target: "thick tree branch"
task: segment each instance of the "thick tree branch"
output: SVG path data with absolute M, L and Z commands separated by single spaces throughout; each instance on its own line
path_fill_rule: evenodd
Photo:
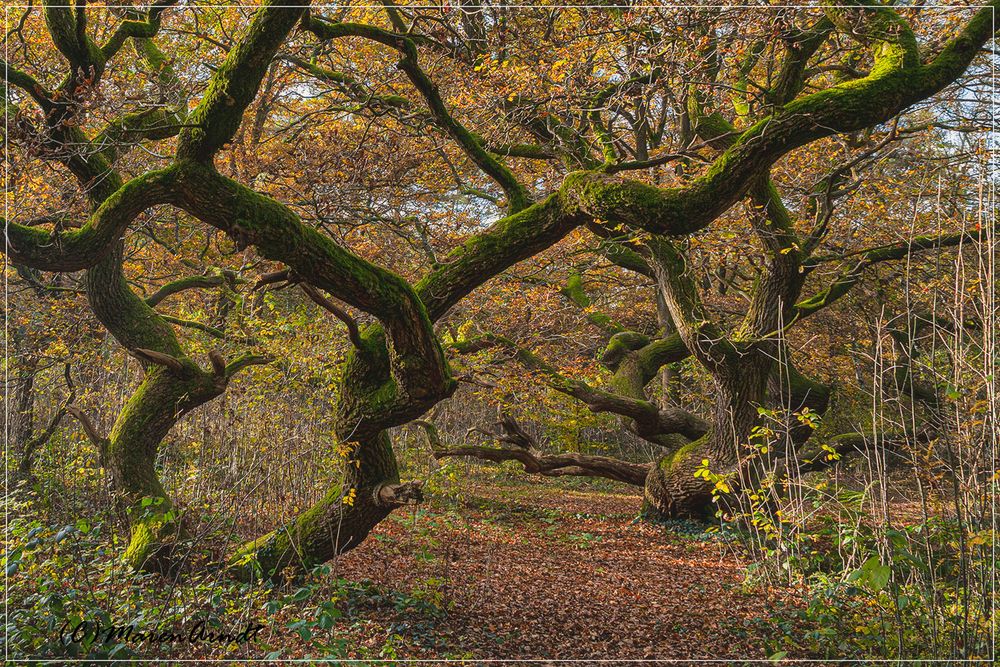
M 637 464 L 608 457 L 569 453 L 549 455 L 533 453 L 522 449 L 507 449 L 476 446 L 460 446 L 436 450 L 433 455 L 438 459 L 450 457 L 469 457 L 496 462 L 515 460 L 522 463 L 526 472 L 546 476 L 576 476 L 601 477 L 642 487 L 650 468 L 649 464 Z
M 230 235 L 240 245 L 254 244 L 261 255 L 291 267 L 296 277 L 325 290 L 348 304 L 373 315 L 381 321 L 388 336 L 392 381 L 399 384 L 398 398 L 400 409 L 413 410 L 424 402 L 450 393 L 454 386 L 426 309 L 412 287 L 399 275 L 363 259 L 303 222 L 292 210 L 276 201 L 221 175 L 210 166 L 187 163 L 181 185 L 182 197 L 179 205 L 192 215 Z M 366 351 L 381 335 L 381 331 L 372 330 L 361 335 Z
M 564 296 L 580 309 L 584 311 L 588 322 L 605 332 L 609 336 L 624 332 L 624 327 L 605 314 L 592 309 L 592 300 L 583 288 L 582 276 L 579 272 L 573 271 L 560 291 Z
M 48 112 L 54 108 L 55 104 L 52 93 L 48 91 L 31 75 L 13 66 L 4 59 L 0 59 L 0 74 L 4 81 L 22 90 L 29 95 L 43 111 Z
M 731 372 L 738 358 L 735 346 L 723 333 L 716 323 L 711 321 L 699 295 L 685 257 L 671 242 L 663 237 L 648 239 L 646 245 L 659 287 L 679 334 L 685 345 L 709 370 L 715 373 Z
M 796 320 L 809 315 L 830 305 L 848 293 L 862 278 L 867 269 L 878 263 L 903 259 L 916 252 L 958 246 L 964 243 L 977 243 L 982 241 L 985 235 L 984 231 L 918 236 L 907 241 L 844 254 L 812 257 L 803 266 L 809 272 L 822 263 L 855 258 L 853 263 L 836 277 L 829 286 L 814 295 L 795 304 L 789 326 Z
M 58 50 L 70 64 L 71 71 L 81 70 L 85 72 L 95 66 L 103 67 L 104 59 L 100 49 L 89 38 L 86 33 L 84 2 L 77 6 L 78 11 L 74 11 L 74 6 L 65 0 L 43 0 L 43 13 L 50 37 Z
M 686 187 L 661 190 L 651 186 L 587 174 L 575 176 L 579 181 L 573 190 L 581 209 L 594 217 L 616 224 L 624 223 L 653 232 L 672 234 L 688 234 L 704 227 L 741 198 L 752 182 L 780 157 L 807 143 L 834 134 L 859 130 L 888 120 L 909 106 L 938 92 L 956 79 L 968 67 L 981 45 L 992 36 L 992 15 L 1000 2 L 995 1 L 979 10 L 962 31 L 927 65 L 913 64 L 908 57 L 896 58 L 892 49 L 885 54 L 884 67 L 876 67 L 866 78 L 842 83 L 794 100 L 747 128 L 704 174 Z
M 535 353 L 519 346 L 508 338 L 485 333 L 481 338 L 453 343 L 452 348 L 462 352 L 468 349 L 480 349 L 483 340 L 503 347 L 513 353 L 520 363 L 530 370 L 544 375 L 550 387 L 584 402 L 591 411 L 616 414 L 634 420 L 637 434 L 657 444 L 662 444 L 656 437 L 668 434 L 679 434 L 691 440 L 701 437 L 710 428 L 707 422 L 688 412 L 679 408 L 660 409 L 651 401 L 598 389 L 580 380 L 569 378 L 560 373 L 558 369 Z
M 122 22 L 105 44 L 100 48 L 105 60 L 111 60 L 129 39 L 151 38 L 158 32 L 163 11 L 177 2 L 177 0 L 157 0 L 149 6 L 144 18 L 140 21 L 133 17 Z M 138 15 L 138 12 L 132 12 L 133 16 Z
M 644 257 L 638 252 L 628 247 L 633 242 L 626 236 L 617 236 L 604 226 L 595 222 L 588 222 L 586 227 L 602 240 L 596 251 L 610 262 L 620 267 L 655 280 L 655 274 Z
M 303 13 L 304 6 L 289 7 L 278 0 L 266 0 L 255 14 L 245 34 L 229 52 L 210 80 L 209 87 L 197 107 L 191 112 L 188 122 L 195 127 L 183 129 L 178 140 L 177 157 L 181 160 L 190 159 L 204 162 L 211 161 L 217 151 L 232 139 L 238 128 L 245 110 L 258 93 L 261 82 L 275 54 Z
M 584 222 L 586 218 L 566 208 L 563 193 L 557 193 L 515 214 L 503 218 L 492 225 L 485 231 L 471 238 L 445 258 L 442 265 L 425 276 L 416 286 L 417 292 L 433 322 L 438 320 L 456 303 L 477 287 L 508 268 L 557 242 L 572 230 Z
M 173 198 L 172 188 L 178 173 L 176 166 L 160 170 L 152 171 L 128 181 L 102 203 L 78 229 L 55 232 L 1 220 L 5 224 L 11 261 L 46 271 L 75 271 L 91 267 L 105 256 L 134 219 L 144 211 L 159 204 L 169 203 Z
M 159 317 L 166 322 L 179 326 L 197 330 L 218 339 L 224 339 L 226 336 L 225 332 L 220 329 L 202 323 L 197 321 L 180 318 L 160 313 Z
M 495 437 L 514 448 L 499 448 L 465 445 L 457 447 L 449 447 L 442 444 L 433 423 L 421 421 L 417 424 L 426 429 L 433 454 L 437 459 L 452 457 L 469 457 L 496 462 L 515 460 L 522 464 L 526 472 L 546 476 L 578 476 L 601 477 L 642 487 L 650 468 L 649 464 L 638 464 L 608 457 L 573 453 L 545 454 L 538 451 L 536 442 L 510 414 L 502 414 L 495 431 L 471 428 L 469 434 L 478 431 L 489 437 Z

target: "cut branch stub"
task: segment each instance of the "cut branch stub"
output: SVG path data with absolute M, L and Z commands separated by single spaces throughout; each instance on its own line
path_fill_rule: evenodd
M 264 365 L 275 361 L 273 357 L 266 355 L 247 354 L 233 360 L 224 366 L 223 375 L 227 380 L 242 369 L 252 365 Z
M 278 271 L 267 273 L 260 276 L 255 284 L 252 286 L 251 291 L 257 291 L 266 286 L 272 284 L 282 282 L 293 284 L 296 282 L 293 273 L 290 269 L 284 269 Z
M 517 421 L 513 416 L 508 413 L 503 413 L 500 418 L 497 424 L 501 432 L 499 436 L 502 442 L 527 450 L 536 449 L 538 444 L 534 437 L 529 434 Z
M 375 493 L 376 504 L 385 507 L 390 507 L 412 505 L 418 504 L 424 500 L 422 489 L 424 482 L 419 480 L 416 480 L 399 484 L 384 484 L 378 487 Z
M 160 365 L 166 367 L 170 372 L 179 377 L 186 377 L 190 375 L 190 369 L 186 368 L 180 360 L 171 355 L 143 348 L 135 348 L 130 351 L 133 356 L 142 362 L 150 364 Z
M 213 350 L 208 353 L 209 358 L 211 362 L 214 374 L 218 377 L 226 377 L 226 361 L 220 352 L 216 350 Z

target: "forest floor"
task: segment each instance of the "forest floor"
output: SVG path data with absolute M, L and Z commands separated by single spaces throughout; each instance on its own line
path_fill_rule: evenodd
M 414 511 L 400 511 L 381 524 L 363 545 L 338 559 L 331 572 L 336 579 L 363 583 L 362 595 L 348 595 L 348 612 L 336 626 L 350 657 L 444 658 L 476 660 L 544 659 L 549 660 L 626 659 L 767 659 L 765 638 L 775 630 L 771 619 L 788 601 L 743 585 L 747 575 L 733 549 L 699 527 L 682 523 L 666 526 L 634 521 L 642 500 L 638 494 L 607 493 L 565 480 L 471 480 L 450 496 L 436 499 Z
M 15 645 L 33 645 L 38 655 L 76 657 L 81 649 L 90 657 L 129 655 L 171 665 L 176 660 L 228 659 L 237 664 L 279 664 L 278 660 L 298 659 L 321 665 L 348 659 L 354 664 L 398 664 L 418 658 L 435 665 L 446 659 L 474 665 L 522 660 L 592 664 L 595 660 L 674 661 L 713 659 L 730 664 L 769 658 L 786 645 L 783 631 L 799 625 L 794 589 L 748 584 L 752 580 L 735 544 L 693 522 L 654 523 L 636 520 L 642 497 L 594 480 L 514 477 L 494 469 L 474 468 L 438 483 L 422 505 L 396 511 L 358 547 L 304 578 L 273 586 L 239 583 L 209 565 L 221 558 L 206 551 L 206 562 L 169 579 L 152 573 L 135 578 L 124 572 L 107 532 L 82 534 L 54 525 L 11 580 L 17 609 Z M 238 633 L 249 624 L 261 629 L 250 641 L 166 641 L 158 645 L 142 640 L 84 648 L 65 642 L 59 626 L 81 620 L 182 632 L 183 638 L 197 618 L 224 632 Z M 15 530 L 23 543 L 31 521 L 23 520 Z
M 501 469 L 470 467 L 460 474 L 424 475 L 431 487 L 423 505 L 397 510 L 359 546 L 308 575 L 273 585 L 237 582 L 216 565 L 229 550 L 224 539 L 232 527 L 223 522 L 176 577 L 127 572 L 120 560 L 121 535 L 99 527 L 114 522 L 105 515 L 63 526 L 70 517 L 91 517 L 86 507 L 66 507 L 55 523 L 31 518 L 44 505 L 18 500 L 11 536 L 21 559 L 8 573 L 14 616 L 0 636 L 28 655 L 51 657 L 139 657 L 169 666 L 177 660 L 228 659 L 233 664 L 271 665 L 293 658 L 308 664 L 402 664 L 413 659 L 441 665 L 445 659 L 475 665 L 537 659 L 548 664 L 593 664 L 598 660 L 629 660 L 636 664 L 691 664 L 700 659 L 733 665 L 811 651 L 828 655 L 843 648 L 866 656 L 884 649 L 888 613 L 873 595 L 857 592 L 835 602 L 837 614 L 825 615 L 827 598 L 810 591 L 766 583 L 741 552 L 740 542 L 692 522 L 637 521 L 642 497 L 596 480 L 531 478 Z M 85 646 L 65 641 L 60 627 L 81 621 L 180 632 L 181 640 L 140 640 Z M 187 641 L 193 623 L 232 633 L 259 626 L 252 640 Z M 926 646 L 926 630 L 919 606 L 907 604 L 912 620 L 906 650 L 915 655 Z M 923 525 L 914 504 L 900 497 L 893 515 Z M 988 639 L 989 616 L 982 613 L 973 627 Z M 906 590 L 907 600 L 918 600 L 920 593 Z

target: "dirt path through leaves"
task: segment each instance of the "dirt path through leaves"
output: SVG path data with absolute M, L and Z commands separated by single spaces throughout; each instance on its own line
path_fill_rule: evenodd
M 371 579 L 377 589 L 404 592 L 393 609 L 371 614 L 371 642 L 383 641 L 379 627 L 407 646 L 406 657 L 430 657 L 582 659 L 619 658 L 639 659 L 764 658 L 768 656 L 758 636 L 761 617 L 767 616 L 769 602 L 758 590 L 752 595 L 742 592 L 743 571 L 731 553 L 705 535 L 632 521 L 640 504 L 640 497 L 565 489 L 554 485 L 492 486 L 476 489 L 449 506 L 435 504 L 408 515 L 401 513 L 379 527 L 372 540 L 340 559 L 335 575 L 351 580 Z

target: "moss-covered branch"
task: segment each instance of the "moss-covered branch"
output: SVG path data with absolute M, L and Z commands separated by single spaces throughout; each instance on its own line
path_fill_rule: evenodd
M 31 75 L 13 66 L 4 59 L 0 59 L 0 76 L 7 83 L 15 86 L 27 94 L 44 112 L 50 112 L 55 106 L 52 92 L 48 91 Z M 5 90 L 5 100 L 8 96 Z
M 43 13 L 48 31 L 54 45 L 69 63 L 71 71 L 83 70 L 89 74 L 95 74 L 94 68 L 103 68 L 104 57 L 100 49 L 86 34 L 85 11 L 86 3 L 79 3 L 75 7 L 66 0 L 43 0 Z
M 716 323 L 712 321 L 702 303 L 685 257 L 669 240 L 661 237 L 649 239 L 646 244 L 659 287 L 681 339 L 702 364 L 715 373 L 728 372 L 737 357 L 736 350 L 733 344 Z
M 916 38 L 910 27 L 902 17 L 889 6 L 868 4 L 855 0 L 846 2 L 840 0 L 836 3 L 830 2 L 825 4 L 826 15 L 841 32 L 864 44 L 872 46 L 874 61 L 872 73 L 916 67 L 920 61 Z
M 153 37 L 159 30 L 163 11 L 177 2 L 177 0 L 157 0 L 151 4 L 144 17 L 139 17 L 137 12 L 131 12 L 129 18 L 121 22 L 108 40 L 100 49 L 105 60 L 111 60 L 129 39 L 147 39 Z
M 566 377 L 557 368 L 534 352 L 518 345 L 508 338 L 491 334 L 484 334 L 481 338 L 453 343 L 451 347 L 458 351 L 483 349 L 483 342 L 504 347 L 526 368 L 544 376 L 550 387 L 584 402 L 591 411 L 615 414 L 633 420 L 636 434 L 657 444 L 671 446 L 671 442 L 663 440 L 660 436 L 678 433 L 688 439 L 695 439 L 702 436 L 708 429 L 708 422 L 680 408 L 669 408 L 661 409 L 641 395 L 641 384 L 638 392 L 626 391 L 620 386 L 626 381 L 621 377 L 632 370 L 619 370 L 619 376 L 612 380 L 611 387 L 615 391 L 605 391 L 580 380 Z
M 805 84 L 808 62 L 830 35 L 834 26 L 828 18 L 824 17 L 808 28 L 789 36 L 783 42 L 785 55 L 774 83 L 767 93 L 768 100 L 772 103 L 782 105 L 794 99 L 801 91 Z
M 310 284 L 325 290 L 352 306 L 376 316 L 382 322 L 390 344 L 388 352 L 395 395 L 382 406 L 391 414 L 395 405 L 402 410 L 411 410 L 422 401 L 435 401 L 452 390 L 454 386 L 426 309 L 412 287 L 398 275 L 361 258 L 301 221 L 291 209 L 270 198 L 221 175 L 210 166 L 182 161 L 180 205 L 195 217 L 226 232 L 240 245 L 253 244 L 263 257 L 281 262 L 292 268 L 297 276 Z M 373 340 L 381 336 L 372 331 Z
M 629 247 L 631 241 L 628 236 L 619 236 L 605 226 L 594 221 L 587 224 L 587 228 L 602 240 L 597 248 L 596 252 L 615 265 L 641 275 L 655 279 L 654 272 L 644 257 L 638 252 Z
M 109 252 L 112 245 L 139 214 L 156 205 L 170 202 L 172 198 L 171 189 L 178 173 L 175 166 L 150 172 L 130 180 L 105 199 L 79 228 L 55 233 L 36 227 L 25 226 L 5 220 L 10 257 L 14 262 L 47 271 L 75 271 L 92 266 Z
M 746 129 L 703 175 L 684 188 L 661 189 L 635 182 L 618 180 L 593 174 L 576 175 L 577 185 L 573 190 L 581 210 L 597 218 L 615 223 L 624 223 L 653 232 L 672 234 L 688 234 L 703 228 L 742 197 L 752 182 L 780 157 L 805 144 L 834 134 L 859 130 L 888 120 L 909 106 L 938 92 L 962 74 L 985 42 L 992 36 L 992 13 L 1000 4 L 996 1 L 977 12 L 963 30 L 928 65 L 915 64 L 909 56 L 899 59 L 889 54 L 886 61 L 890 66 L 876 68 L 866 77 L 837 84 L 824 90 L 795 99 Z
M 584 222 L 586 218 L 567 208 L 563 193 L 557 193 L 517 213 L 499 220 L 483 232 L 471 238 L 445 258 L 442 264 L 418 282 L 416 289 L 432 320 L 436 321 L 446 313 L 450 307 L 477 287 L 508 268 L 550 246 Z
M 805 263 L 806 270 L 812 271 L 820 264 L 833 261 L 851 260 L 848 267 L 842 270 L 827 287 L 815 294 L 796 303 L 791 313 L 793 321 L 814 313 L 832 304 L 848 293 L 863 277 L 867 269 L 878 263 L 904 259 L 917 252 L 928 250 L 959 246 L 964 243 L 980 243 L 985 237 L 982 231 L 971 232 L 917 236 L 907 241 L 844 254 L 813 257 Z
M 228 53 L 220 67 L 214 72 L 204 96 L 188 118 L 193 127 L 183 129 L 178 140 L 177 158 L 210 161 L 217 151 L 232 139 L 238 128 L 245 110 L 257 94 L 262 80 L 278 49 L 302 15 L 304 6 L 290 7 L 276 0 L 267 0 L 255 14 L 245 33 Z

